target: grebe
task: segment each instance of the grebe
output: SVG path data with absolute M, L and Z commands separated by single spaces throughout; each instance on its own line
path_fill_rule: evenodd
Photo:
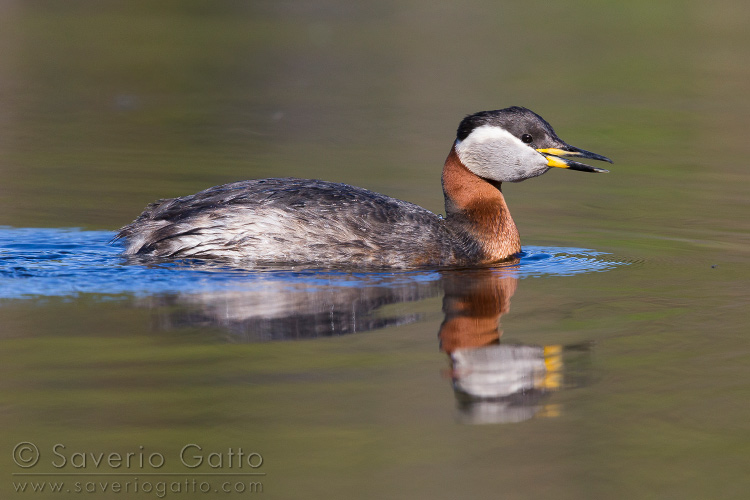
M 544 174 L 552 167 L 591 172 L 608 171 L 564 158 L 571 156 L 612 162 L 608 158 L 571 146 L 559 139 L 552 128 L 543 118 L 526 108 L 511 107 L 505 109 L 475 113 L 464 118 L 458 127 L 456 139 L 445 162 L 442 175 L 446 214 L 444 218 L 416 205 L 354 186 L 317 180 L 275 178 L 243 181 L 213 187 L 192 195 L 152 202 L 135 221 L 119 230 L 114 239 L 128 238 L 125 254 L 161 257 L 235 260 L 252 265 L 270 264 L 405 268 L 480 265 L 506 260 L 521 252 L 520 238 L 501 191 L 501 182 L 517 182 Z

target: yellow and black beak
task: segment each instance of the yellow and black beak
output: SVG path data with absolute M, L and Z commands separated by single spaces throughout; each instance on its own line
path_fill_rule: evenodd
M 613 163 L 609 158 L 584 150 L 567 145 L 556 148 L 547 148 L 537 149 L 537 151 L 545 156 L 548 161 L 547 166 L 552 167 L 563 168 L 587 172 L 605 173 L 609 172 L 608 170 L 591 166 L 565 158 L 571 156 L 579 158 L 591 159 Z

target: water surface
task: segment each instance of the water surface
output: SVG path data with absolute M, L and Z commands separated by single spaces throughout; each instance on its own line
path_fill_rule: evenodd
M 220 291 L 266 291 L 274 286 L 291 288 L 303 286 L 312 290 L 325 287 L 356 288 L 379 286 L 391 288 L 405 284 L 428 283 L 440 279 L 438 270 L 382 272 L 363 272 L 309 268 L 292 269 L 285 267 L 243 268 L 241 263 L 219 263 L 194 259 L 188 260 L 139 262 L 121 255 L 124 249 L 121 242 L 112 242 L 116 233 L 107 231 L 83 231 L 78 229 L 24 228 L 0 228 L 0 299 L 54 296 L 75 296 L 83 293 L 109 295 L 129 294 L 135 296 L 175 293 L 187 294 Z M 518 278 L 552 275 L 565 276 L 610 269 L 620 264 L 605 258 L 599 258 L 603 253 L 587 249 L 528 246 L 524 248 L 520 260 L 500 267 L 503 273 Z
M 95 473 L 93 466 L 56 468 L 52 446 L 64 443 L 68 460 L 73 453 L 162 453 L 167 461 L 159 473 L 233 472 L 226 461 L 229 449 L 261 454 L 263 475 L 237 478 L 261 482 L 269 498 L 744 498 L 750 485 L 745 467 L 750 449 L 747 322 L 750 274 L 749 172 L 744 162 L 748 120 L 748 9 L 744 2 L 528 3 L 342 2 L 69 2 L 0 0 L 0 427 L 0 497 L 80 497 L 70 482 L 71 493 L 14 493 L 19 471 Z M 196 262 L 147 264 L 124 260 L 110 237 L 154 199 L 189 194 L 213 185 L 249 178 L 291 176 L 352 183 L 442 212 L 440 170 L 460 119 L 469 112 L 523 104 L 546 118 L 566 142 L 615 159 L 609 175 L 591 175 L 557 169 L 537 179 L 502 186 L 527 252 L 516 265 L 471 270 L 367 273 L 319 269 L 241 269 Z M 178 461 L 179 451 L 190 442 L 224 456 L 224 464 L 191 469 Z M 12 458 L 19 442 L 31 442 L 42 452 L 39 464 L 23 469 Z M 127 469 L 123 482 L 152 468 Z M 181 491 L 166 496 L 204 497 L 208 494 Z M 217 490 L 224 478 L 206 477 Z M 97 499 L 123 495 L 97 491 Z

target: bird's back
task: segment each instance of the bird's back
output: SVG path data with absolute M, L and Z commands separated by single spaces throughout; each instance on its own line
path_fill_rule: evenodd
M 154 202 L 132 223 L 120 230 L 116 238 L 128 238 L 126 254 L 192 258 L 223 258 L 246 261 L 257 264 L 272 263 L 355 265 L 402 267 L 445 265 L 460 262 L 464 256 L 456 243 L 454 234 L 437 215 L 418 206 L 361 188 L 326 181 L 283 178 L 244 181 L 213 187 L 193 195 Z

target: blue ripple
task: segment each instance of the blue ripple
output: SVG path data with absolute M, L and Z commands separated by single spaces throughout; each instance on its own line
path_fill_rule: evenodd
M 0 299 L 43 297 L 72 297 L 82 293 L 92 294 L 140 296 L 168 293 L 194 293 L 223 290 L 261 290 L 272 281 L 277 287 L 280 282 L 292 287 L 303 286 L 307 289 L 333 286 L 344 287 L 389 286 L 438 281 L 441 275 L 436 271 L 375 272 L 355 272 L 307 269 L 244 270 L 225 266 L 192 265 L 176 262 L 143 265 L 130 262 L 121 256 L 122 245 L 110 243 L 115 233 L 108 231 L 86 231 L 73 228 L 22 228 L 0 227 Z M 605 254 L 588 249 L 528 246 L 523 248 L 520 263 L 501 267 L 502 272 L 520 278 L 551 276 L 567 276 L 584 273 L 606 271 L 623 264 L 602 258 Z

